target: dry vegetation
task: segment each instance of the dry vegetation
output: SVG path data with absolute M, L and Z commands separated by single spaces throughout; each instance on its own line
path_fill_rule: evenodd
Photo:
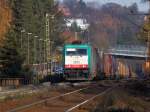
M 72 107 L 72 104 L 77 105 L 75 103 L 79 104 L 79 102 L 83 102 L 83 100 L 88 99 L 94 95 L 99 93 L 107 88 L 115 85 L 115 88 L 112 89 L 108 92 L 107 93 L 95 98 L 95 99 L 73 111 L 74 112 L 150 112 L 150 81 L 138 81 L 132 80 L 134 81 L 105 81 L 97 82 L 98 86 L 96 86 L 96 88 L 85 90 L 82 91 L 82 94 L 75 94 L 72 96 L 62 97 L 53 102 L 49 102 L 48 104 L 44 105 L 34 106 L 36 107 L 31 108 L 30 112 L 51 112 L 49 111 L 56 112 L 56 110 L 60 112 L 69 107 Z M 6 99 L 6 101 L 2 102 L 0 102 L 0 111 L 5 112 L 5 111 L 15 107 L 31 103 L 48 97 L 53 97 L 70 91 L 74 91 L 71 89 L 76 89 L 72 87 L 70 88 L 63 89 L 61 88 L 53 88 L 47 92 L 43 91 L 42 90 L 40 94 L 35 94 L 30 96 L 20 97 L 13 99 Z M 55 111 L 51 111 L 54 109 Z
M 75 111 L 88 112 L 150 112 L 150 82 L 148 81 L 131 81 L 124 85 L 121 85 L 117 87 L 111 91 L 104 95 L 97 98 L 92 102 L 89 103 L 89 104 L 82 106 L 77 110 Z
M 11 10 L 9 7 L 7 2 L 5 1 L 7 0 L 0 0 L 0 45 L 2 43 L 2 39 L 3 40 L 5 35 L 8 30 L 9 26 L 10 28 L 10 23 L 12 19 L 12 15 Z

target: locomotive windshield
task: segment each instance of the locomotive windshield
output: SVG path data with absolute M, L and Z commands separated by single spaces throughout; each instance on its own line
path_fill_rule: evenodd
M 87 49 L 67 49 L 66 54 L 67 55 L 87 55 Z

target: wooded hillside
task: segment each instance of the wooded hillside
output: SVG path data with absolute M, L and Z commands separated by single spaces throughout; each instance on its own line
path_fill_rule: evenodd
M 140 43 L 137 37 L 137 34 L 142 26 L 143 22 L 143 16 L 135 15 L 134 15 L 130 12 L 133 12 L 137 14 L 140 13 L 139 11 L 136 3 L 128 7 L 125 7 L 115 3 L 109 3 L 104 5 L 100 7 L 95 8 L 95 6 L 91 4 L 90 7 L 82 0 L 80 0 L 77 2 L 73 0 L 64 0 L 64 4 L 70 9 L 71 15 L 72 17 L 79 18 L 86 18 L 90 24 L 91 25 L 89 29 L 90 34 L 89 36 L 90 40 L 94 43 L 97 43 L 98 46 L 101 47 L 113 46 L 117 44 L 135 44 Z M 141 26 L 141 27 L 138 26 L 142 25 Z

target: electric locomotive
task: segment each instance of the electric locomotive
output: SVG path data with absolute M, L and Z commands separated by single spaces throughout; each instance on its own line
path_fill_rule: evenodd
M 67 80 L 91 80 L 95 78 L 98 74 L 100 70 L 100 65 L 99 67 L 100 60 L 98 52 L 99 51 L 95 48 L 91 46 L 93 45 L 87 44 L 81 44 L 76 43 L 78 44 L 66 44 L 64 47 L 64 64 L 64 78 Z

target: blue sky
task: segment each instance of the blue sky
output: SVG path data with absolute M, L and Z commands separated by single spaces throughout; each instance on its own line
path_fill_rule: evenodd
M 99 4 L 104 4 L 109 2 L 118 3 L 123 5 L 128 6 L 132 5 L 133 3 L 137 3 L 140 11 L 147 11 L 148 7 L 148 3 L 141 3 L 141 0 L 83 0 L 86 1 L 93 1 L 101 3 Z

